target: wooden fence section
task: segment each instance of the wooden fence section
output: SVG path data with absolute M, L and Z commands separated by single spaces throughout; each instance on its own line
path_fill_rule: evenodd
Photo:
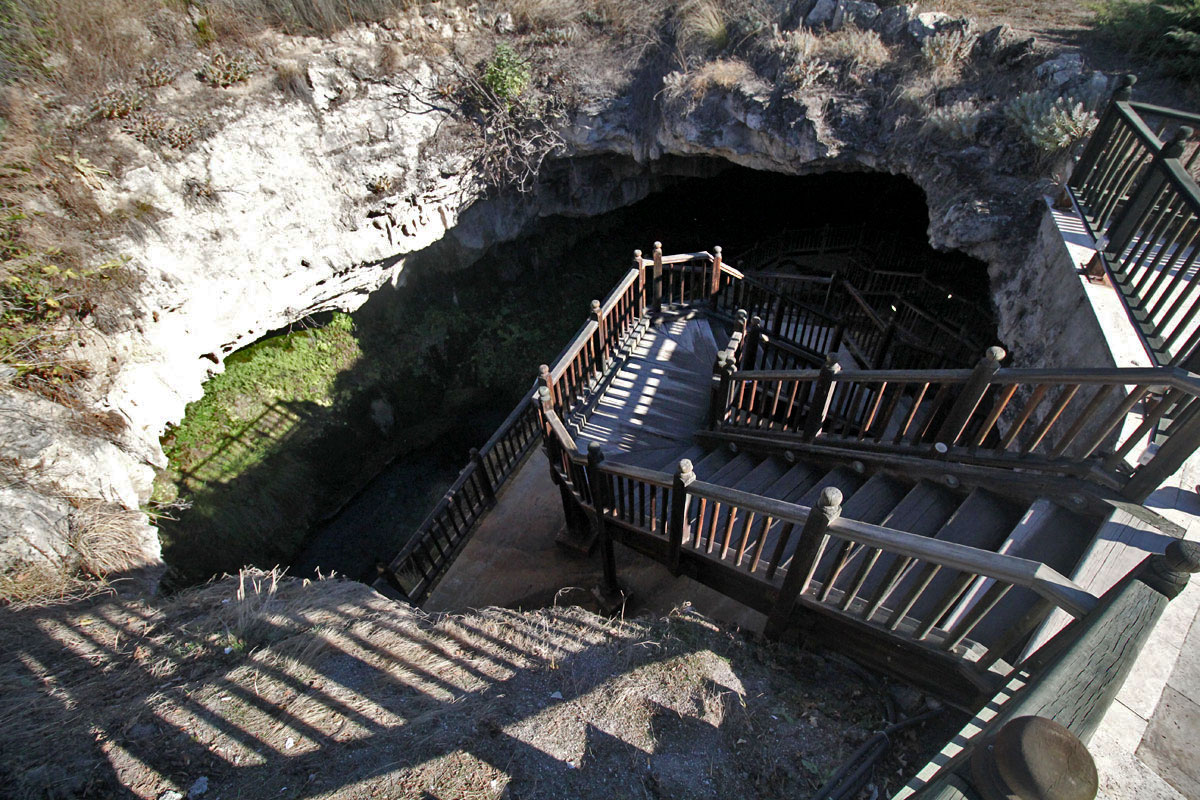
M 805 443 L 819 440 L 845 448 L 940 459 L 963 463 L 1082 478 L 1121 492 L 1126 497 L 1140 503 L 1192 453 L 1200 441 L 1200 377 L 1176 368 L 1136 369 L 999 369 L 1002 350 L 992 347 L 974 370 L 840 370 L 835 367 L 797 372 L 746 371 L 730 376 L 725 406 L 713 415 L 718 430 L 767 433 Z M 1129 455 L 1159 429 L 1160 445 L 1147 464 L 1128 464 Z M 1164 418 L 1172 421 L 1164 431 L 1159 425 Z
M 1200 115 L 1131 102 L 1132 75 L 1122 80 L 1067 184 L 1097 244 L 1098 255 L 1120 293 L 1149 354 L 1159 364 L 1193 367 L 1200 358 L 1200 332 L 1197 258 L 1200 254 L 1200 187 L 1193 176 L 1200 150 L 1193 126 L 1200 126 Z
M 392 591 L 402 591 L 409 603 L 418 604 L 427 597 L 467 541 L 476 523 L 496 503 L 496 494 L 512 475 L 540 438 L 542 430 L 537 411 L 526 395 L 482 448 L 472 451 L 470 460 L 433 510 L 418 527 L 388 567 L 392 580 L 387 582 Z
M 964 702 L 994 687 L 994 680 L 1012 667 L 999 663 L 1040 618 L 1032 615 L 985 649 L 969 638 L 1008 592 L 1020 587 L 1036 593 L 1041 611 L 1059 607 L 1076 618 L 1089 612 L 1096 602 L 1094 597 L 1057 572 L 1040 563 L 839 517 L 841 493 L 827 489 L 817 510 L 698 481 L 689 462 L 683 461 L 674 475 L 626 465 L 607 465 L 597 446 L 585 457 L 580 453 L 548 401 L 542 405 L 542 421 L 553 468 L 604 544 L 605 574 L 616 580 L 610 542 L 618 541 L 768 615 L 769 626 L 784 627 L 801 607 L 853 627 L 883 650 L 905 649 L 913 658 L 910 676 Z M 969 589 L 981 579 L 990 579 L 988 592 L 972 594 Z

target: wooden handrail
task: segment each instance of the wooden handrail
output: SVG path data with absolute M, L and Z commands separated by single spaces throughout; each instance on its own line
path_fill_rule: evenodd
M 1097 598 L 1059 572 L 1040 562 L 911 533 L 846 518 L 838 518 L 830 523 L 829 531 L 840 538 L 895 554 L 934 563 L 944 567 L 1031 589 L 1075 617 L 1083 616 L 1095 607 Z M 689 495 L 719 502 L 771 519 L 803 526 L 812 508 L 695 479 L 687 488 Z M 624 478 L 664 488 L 672 488 L 674 475 L 634 466 L 604 462 L 600 468 L 601 474 Z

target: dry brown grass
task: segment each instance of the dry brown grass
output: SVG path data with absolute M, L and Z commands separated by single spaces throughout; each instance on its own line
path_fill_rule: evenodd
M 788 80 L 799 88 L 808 88 L 839 76 L 843 79 L 855 83 L 861 82 L 865 77 L 891 61 L 895 55 L 876 32 L 861 29 L 851 23 L 836 31 L 832 32 L 819 32 L 804 28 L 788 33 L 785 42 L 785 50 L 791 63 L 785 71 Z
M 885 717 L 887 680 L 868 678 L 838 659 L 785 646 L 757 645 L 688 611 L 653 620 L 609 620 L 571 608 L 520 613 L 498 608 L 437 617 L 386 600 L 359 583 L 282 580 L 277 574 L 249 571 L 166 600 L 96 602 L 58 609 L 33 609 L 0 620 L 0 644 L 11 657 L 0 662 L 0 747 L 9 770 L 0 773 L 0 794 L 39 796 L 51 786 L 66 796 L 109 796 L 117 786 L 134 787 L 136 795 L 153 799 L 205 775 L 213 792 L 276 797 L 283 786 L 302 786 L 310 797 L 516 797 L 540 800 L 562 797 L 717 796 L 795 797 L 808 795 Z M 915 762 L 916 740 L 896 743 Z M 254 644 L 234 634 L 258 629 Z
M 698 100 L 714 89 L 727 92 L 754 80 L 755 75 L 748 65 L 738 59 L 720 59 L 707 62 L 697 69 L 686 74 L 681 83 L 673 89 L 677 93 L 686 93 L 693 100 Z

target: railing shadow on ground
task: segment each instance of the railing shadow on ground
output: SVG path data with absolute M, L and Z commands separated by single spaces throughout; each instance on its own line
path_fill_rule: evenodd
M 541 729 L 552 707 L 578 701 L 607 704 L 642 671 L 664 668 L 711 646 L 684 617 L 672 641 L 642 641 L 637 623 L 604 621 L 571 611 L 547 611 L 533 617 L 497 609 L 435 619 L 391 603 L 358 584 L 337 582 L 314 590 L 295 580 L 274 586 L 271 575 L 261 573 L 219 583 L 178 598 L 164 607 L 103 599 L 63 606 L 9 611 L 0 625 L 6 652 L 0 671 L 6 702 L 0 714 L 0 795 L 158 797 L 172 788 L 185 794 L 198 778 L 205 778 L 210 792 L 250 797 L 386 796 L 501 796 L 506 789 L 522 797 L 599 796 L 596 791 L 640 793 L 657 749 L 637 729 L 647 710 L 640 699 L 628 700 L 631 726 L 606 732 L 614 747 L 594 753 L 595 739 Z M 743 725 L 741 714 L 712 719 L 707 695 L 680 701 L 667 683 L 652 691 L 670 717 L 693 722 L 718 736 L 722 727 Z M 744 694 L 738 675 L 762 656 L 731 645 L 720 661 L 729 688 L 714 686 L 713 701 Z M 833 756 L 844 758 L 851 748 L 846 741 Z

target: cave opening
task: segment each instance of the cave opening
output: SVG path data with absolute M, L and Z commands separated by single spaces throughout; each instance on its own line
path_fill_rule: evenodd
M 333 313 L 301 321 L 285 332 L 273 332 L 228 357 L 226 371 L 207 382 L 204 396 L 162 440 L 172 466 L 159 480 L 161 496 L 178 503 L 178 511 L 159 521 L 170 586 L 186 586 L 246 566 L 289 565 L 293 574 L 329 573 L 370 581 L 377 563 L 389 561 L 463 468 L 470 447 L 481 445 L 531 386 L 539 363 L 551 362 L 584 321 L 592 298 L 603 298 L 630 266 L 633 251 L 662 241 L 665 253 L 723 248 L 727 264 L 746 269 L 791 231 L 864 226 L 868 236 L 922 264 L 943 286 L 990 308 L 986 264 L 961 254 L 936 252 L 927 244 L 927 204 L 920 187 L 900 176 L 860 171 L 788 176 L 699 159 L 644 183 L 643 197 L 600 215 L 536 217 L 515 239 L 472 250 L 452 232 L 440 242 L 407 257 L 398 280 L 378 290 L 353 314 Z

